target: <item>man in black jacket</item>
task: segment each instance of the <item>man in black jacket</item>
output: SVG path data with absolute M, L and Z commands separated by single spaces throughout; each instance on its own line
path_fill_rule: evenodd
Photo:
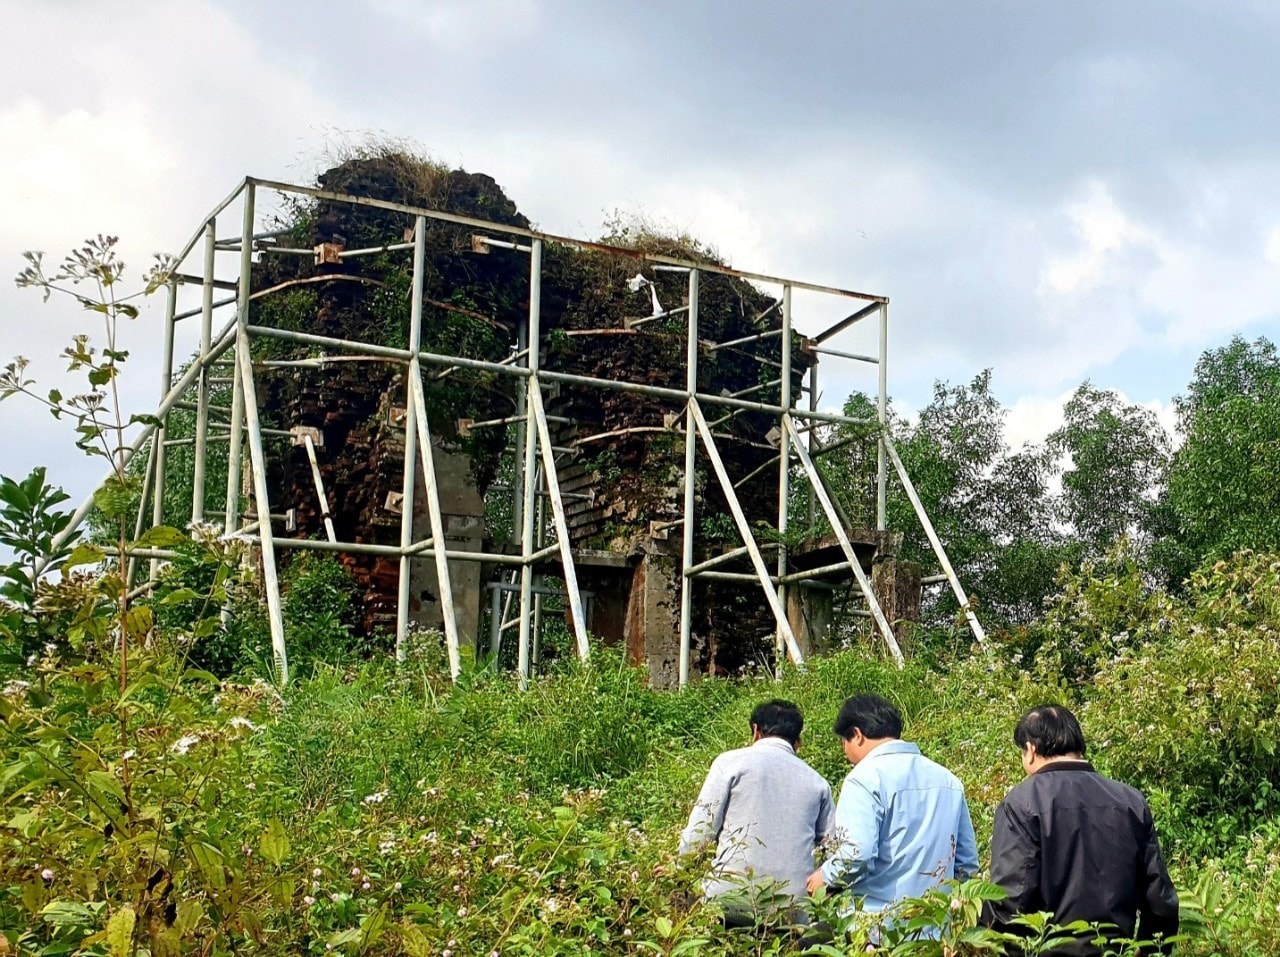
M 1049 911 L 1057 925 L 1079 920 L 1102 925 L 1102 933 L 1108 940 L 1129 939 L 1158 940 L 1174 935 L 1178 927 L 1178 899 L 1162 860 L 1149 807 L 1140 791 L 1101 775 L 1084 759 L 1086 747 L 1081 727 L 1069 709 L 1047 704 L 1025 713 L 1013 734 L 1028 778 L 1011 790 L 996 811 L 991 844 L 991 878 L 1008 892 L 1008 899 L 988 904 L 985 921 L 1003 929 L 1015 915 Z M 1100 957 L 1104 952 L 1089 935 L 1053 951 L 1066 957 Z

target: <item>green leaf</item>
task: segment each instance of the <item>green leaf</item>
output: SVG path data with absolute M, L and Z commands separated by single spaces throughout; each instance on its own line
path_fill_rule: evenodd
M 63 564 L 64 571 L 81 566 L 95 564 L 103 560 L 106 553 L 99 547 L 86 543 L 80 543 L 72 552 Z
M 96 923 L 96 915 L 86 904 L 73 901 L 55 900 L 46 905 L 40 912 L 41 916 L 46 922 L 63 927 L 74 927 L 78 926 L 91 927 Z
M 386 927 L 389 904 L 385 903 L 377 910 L 360 921 L 360 937 L 358 948 L 361 952 L 366 951 L 382 937 Z
M 150 633 L 154 623 L 154 617 L 152 609 L 148 606 L 142 605 L 134 605 L 128 608 L 125 618 L 125 632 L 131 638 L 140 638 Z
M 333 934 L 327 941 L 329 948 L 336 950 L 344 945 L 355 941 L 359 939 L 362 931 L 358 928 L 350 928 Z
M 133 953 L 132 941 L 136 920 L 136 915 L 131 905 L 125 905 L 114 913 L 108 921 L 106 935 L 110 954 L 114 957 L 130 957 Z
M 280 820 L 273 817 L 270 821 L 260 840 L 259 847 L 262 857 L 270 863 L 277 866 L 283 863 L 290 849 L 290 841 Z
M 123 805 L 127 802 L 122 783 L 111 773 L 99 770 L 86 773 L 86 781 L 91 791 L 112 796 Z
M 202 906 L 197 900 L 185 900 L 177 904 L 174 928 L 184 935 L 188 933 L 197 926 L 204 914 Z
M 226 876 L 223 864 L 223 854 L 217 847 L 203 842 L 197 842 L 190 845 L 190 851 L 207 883 L 214 888 L 220 890 L 226 886 Z
M 666 939 L 670 938 L 674 930 L 673 922 L 665 916 L 659 916 L 655 918 L 654 924 L 655 930 L 659 937 Z
M 190 543 L 190 539 L 184 532 L 169 526 L 159 525 L 153 527 L 142 534 L 133 545 L 138 547 L 155 548 L 171 548 Z
M 190 588 L 186 587 L 175 589 L 175 590 L 156 600 L 156 604 L 163 606 L 179 604 L 191 601 L 197 601 L 203 598 L 201 594 Z
M 94 492 L 93 499 L 94 504 L 103 514 L 108 519 L 117 519 L 124 515 L 129 508 L 131 496 L 128 487 L 118 479 L 113 477 L 105 482 Z

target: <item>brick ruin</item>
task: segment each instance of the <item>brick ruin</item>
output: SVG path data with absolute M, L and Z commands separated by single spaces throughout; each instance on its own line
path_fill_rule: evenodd
M 674 684 L 678 655 L 683 454 L 682 403 L 671 399 L 560 383 L 545 399 L 555 447 L 565 450 L 557 470 L 565 500 L 580 587 L 591 596 L 589 628 L 596 639 L 624 646 L 630 659 L 646 666 L 655 685 Z M 425 497 L 419 481 L 415 503 L 400 502 L 404 447 L 402 367 L 355 357 L 317 367 L 303 363 L 311 351 L 275 340 L 258 340 L 253 359 L 285 362 L 257 372 L 265 423 L 279 429 L 310 428 L 319 440 L 318 460 L 338 540 L 393 545 L 399 542 L 402 509 L 413 507 L 419 537 L 427 538 Z M 411 291 L 410 259 L 404 249 L 345 259 L 330 252 L 403 244 L 414 219 L 403 213 L 322 199 L 283 210 L 276 246 L 330 251 L 311 257 L 263 253 L 253 272 L 253 291 L 273 290 L 253 306 L 256 324 L 400 347 L 407 341 Z M 687 276 L 648 270 L 644 284 L 634 282 L 640 263 L 621 253 L 548 244 L 544 252 L 541 304 L 542 360 L 545 369 L 683 389 Z M 424 381 L 449 545 L 462 550 L 513 551 L 503 505 L 510 501 L 510 453 L 516 426 L 473 428 L 469 425 L 516 416 L 522 408 L 517 379 L 469 369 L 428 369 Z M 429 219 L 424 287 L 423 350 L 502 362 L 514 352 L 529 293 L 528 258 L 514 251 L 482 248 L 466 227 Z M 392 155 L 346 162 L 319 176 L 320 188 L 524 227 L 530 224 L 491 178 Z M 705 673 L 727 673 L 773 660 L 775 624 L 757 584 L 697 581 L 694 594 L 694 664 Z M 731 476 L 758 475 L 737 490 L 748 521 L 773 527 L 778 511 L 776 416 L 759 412 L 718 410 L 717 443 Z M 699 338 L 719 344 L 779 330 L 778 302 L 743 279 L 703 272 L 699 298 Z M 699 390 L 715 394 L 745 393 L 771 404 L 780 400 L 777 334 L 726 348 L 704 348 L 699 360 Z M 360 592 L 361 626 L 370 637 L 395 631 L 398 558 L 343 554 L 341 559 Z M 918 571 L 897 568 L 895 535 L 860 531 L 853 536 L 891 619 L 917 617 Z M 271 500 L 296 509 L 296 537 L 323 537 L 322 517 L 306 450 L 296 444 L 273 458 Z M 449 562 L 460 633 L 483 653 L 488 647 L 486 588 L 502 571 L 476 562 Z M 721 489 L 700 458 L 696 481 L 699 550 L 695 562 L 741 543 L 716 517 L 729 514 Z M 789 589 L 789 616 L 799 639 L 819 650 L 832 622 L 832 590 Z M 426 626 L 441 622 L 434 563 L 414 561 L 410 614 Z M 644 234 L 609 237 L 608 242 L 695 261 L 716 262 L 696 243 Z M 791 566 L 816 568 L 832 561 L 830 540 L 793 546 Z M 797 397 L 812 357 L 795 335 L 791 388 Z M 559 575 L 558 559 L 537 569 L 550 582 Z M 749 571 L 746 561 L 724 568 Z

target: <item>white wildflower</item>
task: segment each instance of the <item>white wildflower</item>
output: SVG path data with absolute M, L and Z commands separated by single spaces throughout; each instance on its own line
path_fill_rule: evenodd
M 171 747 L 171 751 L 177 754 L 182 755 L 187 754 L 191 747 L 199 741 L 199 735 L 186 735 L 176 741 Z
M 229 727 L 236 728 L 244 728 L 252 732 L 256 732 L 260 729 L 247 718 L 240 716 L 235 716 L 228 721 Z

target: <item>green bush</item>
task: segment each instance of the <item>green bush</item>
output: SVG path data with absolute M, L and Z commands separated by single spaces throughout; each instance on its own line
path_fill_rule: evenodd
M 1082 713 L 1101 757 L 1118 776 L 1167 798 L 1169 813 L 1185 821 L 1189 832 L 1183 835 L 1198 850 L 1264 814 L 1273 814 L 1280 805 L 1273 782 L 1280 776 L 1280 596 L 1280 563 L 1275 557 L 1245 552 L 1199 569 L 1191 578 L 1185 602 L 1167 606 L 1163 629 L 1168 633 L 1104 665 Z

